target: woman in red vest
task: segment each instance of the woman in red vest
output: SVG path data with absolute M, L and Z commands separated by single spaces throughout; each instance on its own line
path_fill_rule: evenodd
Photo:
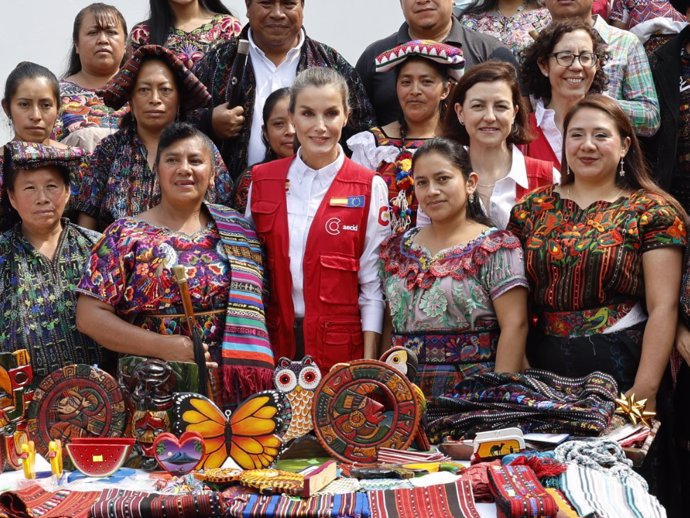
M 384 303 L 377 267 L 379 245 L 390 234 L 386 183 L 372 171 L 349 161 L 338 142 L 349 115 L 349 92 L 345 80 L 333 69 L 314 67 L 299 73 L 292 88 L 289 110 L 300 147 L 296 156 L 258 165 L 253 170 L 247 213 L 253 220 L 266 252 L 271 291 L 267 311 L 269 334 L 275 354 L 293 359 L 310 354 L 325 373 L 334 363 L 377 357 L 377 347 L 382 325 Z
M 530 127 L 537 137 L 521 149 L 529 157 L 551 161 L 556 168 L 560 168 L 563 139 L 563 121 L 568 111 L 589 93 L 601 93 L 605 88 L 607 77 L 602 68 L 605 57 L 605 44 L 600 42 L 595 31 L 581 20 L 571 20 L 553 24 L 543 31 L 531 46 L 526 50 L 522 68 L 522 79 L 531 96 L 534 112 L 529 115 Z
M 523 194 L 542 185 L 550 185 L 560 178 L 550 162 L 525 157 L 516 146 L 529 141 L 528 116 L 520 94 L 515 70 L 512 65 L 503 62 L 489 61 L 476 66 L 467 71 L 452 92 L 449 103 L 455 109 L 447 111 L 444 122 L 444 135 L 468 147 L 472 170 L 478 174 L 477 193 L 485 211 L 498 228 L 506 228 L 512 207 Z

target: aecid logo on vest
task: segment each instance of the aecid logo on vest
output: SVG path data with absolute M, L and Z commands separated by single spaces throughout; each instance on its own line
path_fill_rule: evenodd
M 357 224 L 349 225 L 342 225 L 342 221 L 337 217 L 333 217 L 326 221 L 325 225 L 325 229 L 328 234 L 335 236 L 339 235 L 341 233 L 341 229 L 344 231 L 349 231 L 356 232 L 359 230 L 359 226 Z

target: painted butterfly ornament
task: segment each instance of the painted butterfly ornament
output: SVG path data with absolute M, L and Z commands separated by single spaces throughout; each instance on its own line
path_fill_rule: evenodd
M 205 453 L 197 469 L 220 468 L 229 457 L 243 469 L 260 469 L 269 466 L 277 457 L 283 444 L 282 437 L 290 423 L 290 412 L 283 395 L 275 391 L 264 391 L 251 396 L 244 401 L 232 412 L 223 413 L 210 399 L 195 393 L 178 393 L 174 395 L 172 432 L 179 437 L 186 432 L 196 432 L 204 439 Z
M 312 409 L 315 391 L 321 381 L 321 372 L 311 356 L 307 355 L 300 361 L 292 361 L 287 358 L 283 357 L 278 360 L 274 376 L 274 385 L 277 391 L 285 395 L 290 404 L 292 415 L 289 427 L 283 437 L 284 443 L 305 435 L 313 430 Z

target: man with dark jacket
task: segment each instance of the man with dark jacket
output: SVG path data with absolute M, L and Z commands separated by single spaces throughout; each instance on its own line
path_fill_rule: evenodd
M 511 51 L 495 38 L 464 28 L 453 15 L 453 0 L 400 0 L 405 21 L 396 33 L 370 44 L 359 58 L 356 67 L 375 110 L 378 124 L 382 126 L 400 118 L 401 111 L 396 94 L 395 81 L 395 72 L 376 73 L 374 60 L 381 53 L 411 40 L 422 39 L 443 42 L 463 49 L 466 68 L 491 59 L 510 62 L 518 69 L 518 64 Z
M 236 179 L 247 166 L 263 161 L 266 147 L 261 138 L 262 112 L 266 98 L 276 89 L 291 86 L 297 74 L 304 69 L 317 66 L 333 68 L 345 77 L 349 87 L 351 111 L 347 126 L 343 132 L 343 141 L 356 133 L 367 129 L 374 124 L 373 111 L 359 76 L 351 65 L 335 50 L 308 37 L 302 25 L 304 0 L 245 0 L 248 20 L 239 37 L 218 46 L 197 63 L 193 71 L 211 93 L 213 108 L 194 113 L 193 120 L 216 141 L 228 169 Z M 249 52 L 245 72 L 240 84 L 234 87 L 240 89 L 239 106 L 228 106 L 232 66 L 237 54 L 239 39 L 249 40 Z

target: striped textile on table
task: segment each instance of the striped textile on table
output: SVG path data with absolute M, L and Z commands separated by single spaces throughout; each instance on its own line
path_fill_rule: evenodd
M 115 489 L 104 489 L 96 502 L 91 507 L 89 518 L 221 518 L 225 516 L 223 503 L 221 501 L 218 493 L 205 493 L 197 495 L 166 495 L 135 491 Z
M 569 464 L 568 470 L 562 475 L 560 481 L 562 491 L 580 516 L 587 516 L 591 515 L 603 518 L 666 518 L 666 511 L 656 498 L 650 495 L 638 480 L 634 478 L 627 478 L 624 484 L 619 478 L 603 472 L 573 464 Z
M 409 489 L 404 489 L 377 491 L 372 491 L 368 494 L 371 511 L 371 518 L 468 518 L 481 518 L 475 506 L 471 483 L 466 480 L 460 479 L 455 482 L 447 484 Z

